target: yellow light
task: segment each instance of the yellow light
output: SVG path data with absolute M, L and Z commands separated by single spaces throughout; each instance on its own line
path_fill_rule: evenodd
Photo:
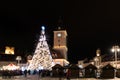
M 5 53 L 6 54 L 14 54 L 14 47 L 10 47 L 6 46 Z

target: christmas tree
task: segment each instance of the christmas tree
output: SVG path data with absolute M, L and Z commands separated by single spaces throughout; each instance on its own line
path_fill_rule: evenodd
M 46 39 L 45 32 L 45 28 L 43 25 L 42 28 L 41 34 L 39 40 L 39 41 L 36 48 L 32 59 L 28 67 L 28 70 L 36 70 L 40 68 L 47 69 L 47 70 L 51 70 L 53 65 L 53 60 L 51 55 L 50 52 Z

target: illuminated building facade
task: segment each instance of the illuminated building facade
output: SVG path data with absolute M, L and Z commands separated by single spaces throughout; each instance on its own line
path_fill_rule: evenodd
M 5 49 L 6 47 L 5 52 L 5 54 L 14 54 L 14 50 L 15 48 L 14 47 L 10 47 L 6 46 Z
M 68 65 L 67 56 L 67 50 L 68 52 L 67 45 L 67 34 L 66 30 L 62 30 L 59 28 L 58 30 L 54 31 L 54 43 L 53 48 L 56 52 L 57 53 L 53 55 L 57 56 L 54 58 L 55 63 L 57 64 L 61 64 L 63 66 L 67 63 Z
M 96 57 L 94 59 L 94 64 L 98 69 L 101 65 L 101 51 L 102 50 L 98 49 L 96 51 Z

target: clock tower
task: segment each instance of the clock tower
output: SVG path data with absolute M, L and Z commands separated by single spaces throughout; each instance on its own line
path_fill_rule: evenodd
M 58 30 L 54 31 L 54 40 L 53 49 L 56 51 L 57 55 L 56 59 L 67 60 L 67 49 L 68 51 L 67 46 L 67 34 L 66 30 L 61 30 L 59 26 Z

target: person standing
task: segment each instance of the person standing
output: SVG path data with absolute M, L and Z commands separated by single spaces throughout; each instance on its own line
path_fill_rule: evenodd
M 24 70 L 24 74 L 26 78 L 27 76 L 27 70 Z
M 70 69 L 68 69 L 66 75 L 67 80 L 71 80 L 70 79 L 71 72 Z

